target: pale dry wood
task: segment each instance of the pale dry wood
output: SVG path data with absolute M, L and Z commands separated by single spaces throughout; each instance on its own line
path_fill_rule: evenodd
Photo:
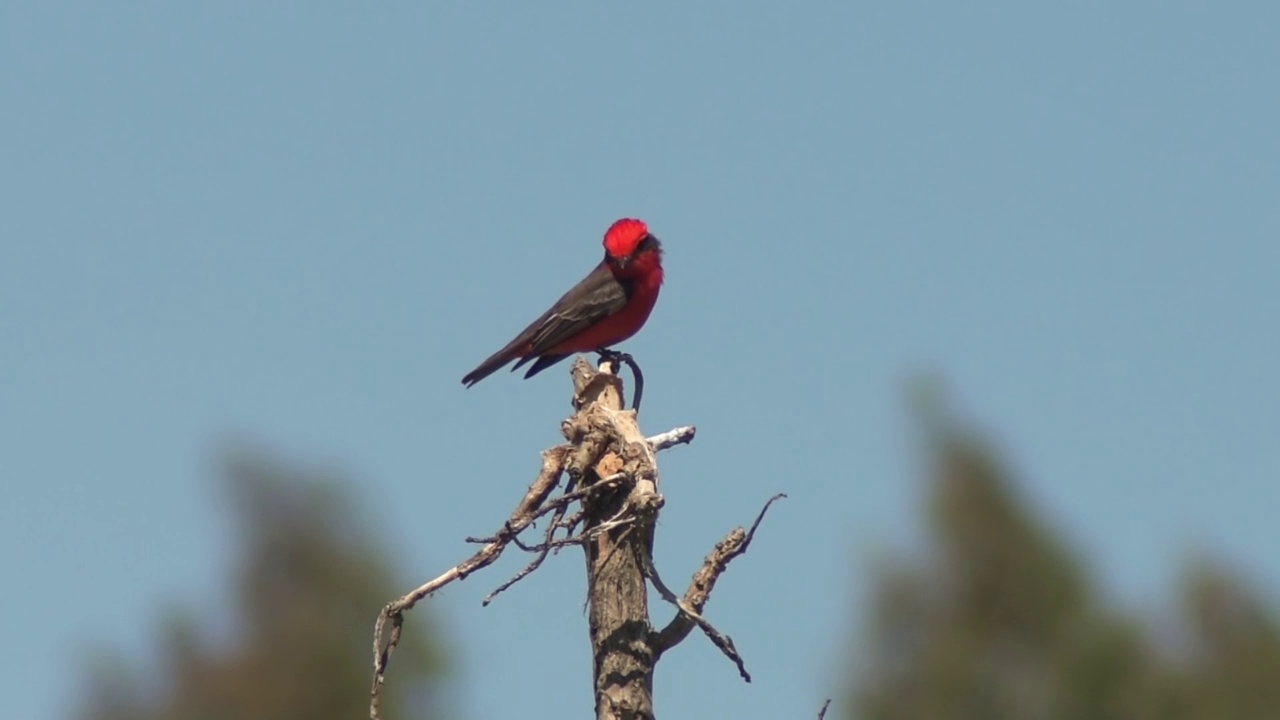
M 696 434 L 696 426 L 682 426 L 647 438 L 647 442 L 656 453 L 681 444 L 686 444 L 692 441 Z
M 645 581 L 639 558 L 651 554 L 654 517 L 661 506 L 655 453 L 638 426 L 635 412 L 623 410 L 621 381 L 610 372 L 600 372 L 579 358 L 572 370 L 580 426 L 608 428 L 614 441 L 599 462 L 609 471 L 619 467 L 631 480 L 631 487 L 584 502 L 584 532 L 593 534 L 591 541 L 583 545 L 587 564 L 589 634 L 592 642 L 596 715 L 598 720 L 653 719 L 652 684 L 655 658 L 648 640 L 651 634 Z M 601 470 L 593 469 L 581 481 L 591 485 Z
M 647 438 L 640 430 L 635 410 L 624 409 L 624 386 L 607 360 L 597 370 L 579 356 L 572 367 L 574 414 L 560 426 L 567 443 L 543 452 L 543 468 L 502 528 L 490 537 L 466 539 L 484 546 L 474 555 L 384 607 L 375 625 L 373 682 L 370 710 L 371 719 L 378 720 L 378 699 L 390 658 L 399 641 L 405 612 L 437 590 L 494 562 L 510 543 L 536 556 L 532 562 L 483 600 L 486 605 L 497 595 L 537 569 L 551 550 L 570 545 L 582 545 L 587 561 L 589 631 L 592 643 L 596 715 L 601 720 L 651 720 L 653 716 L 652 685 L 654 666 L 663 653 L 683 640 L 697 626 L 737 665 L 744 679 L 751 680 L 730 638 L 714 628 L 701 614 L 719 575 L 733 558 L 746 551 L 769 506 L 783 495 L 772 497 L 746 533 L 740 527 L 720 542 L 706 559 L 683 598 L 676 597 L 662 581 L 652 560 L 654 526 L 664 501 L 660 491 L 656 453 L 693 440 L 697 430 L 692 426 L 679 427 Z M 659 633 L 650 625 L 646 579 L 678 610 L 677 616 Z M 542 543 L 525 544 L 517 536 L 539 518 L 551 515 Z M 561 495 L 550 496 L 563 474 L 569 478 Z M 576 503 L 578 510 L 569 515 L 569 506 Z M 565 537 L 555 537 L 561 527 L 566 531 Z

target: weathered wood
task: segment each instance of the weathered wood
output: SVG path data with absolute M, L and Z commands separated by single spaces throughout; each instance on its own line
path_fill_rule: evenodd
M 775 495 L 765 506 L 749 531 L 733 530 L 706 559 L 682 599 L 664 584 L 652 559 L 655 522 L 664 501 L 659 489 L 656 452 L 692 441 L 696 430 L 688 425 L 647 438 L 640 431 L 635 410 L 624 410 L 623 383 L 607 360 L 598 369 L 579 356 L 572 367 L 574 414 L 560 425 L 567 442 L 544 451 L 541 472 L 501 528 L 491 536 L 466 539 L 485 547 L 444 573 L 386 605 L 376 621 L 374 636 L 374 679 L 371 690 L 370 716 L 379 720 L 378 701 L 388 664 L 398 643 L 405 613 L 423 598 L 493 563 L 511 543 L 535 557 L 529 564 L 487 596 L 484 604 L 536 570 L 553 549 L 581 544 L 586 558 L 589 633 L 593 651 L 593 683 L 597 720 L 653 720 L 653 670 L 660 657 L 698 628 L 736 665 L 745 681 L 751 679 L 730 637 L 716 629 L 701 613 L 718 579 L 731 560 L 745 552 Z M 662 597 L 676 608 L 676 614 L 659 633 L 650 624 L 647 583 L 652 583 Z M 541 543 L 527 544 L 517 537 L 542 517 L 547 517 Z M 569 477 L 562 493 L 553 494 L 563 474 Z
M 598 533 L 584 547 L 587 569 L 589 631 L 592 644 L 596 715 L 599 720 L 646 720 L 654 718 L 652 696 L 655 661 L 643 561 L 652 551 L 654 520 L 663 500 L 657 492 L 657 472 L 654 452 L 638 427 L 635 412 L 622 410 L 623 396 L 621 382 L 607 365 L 600 372 L 579 358 L 572 371 L 575 389 L 576 425 L 587 428 L 605 428 L 611 442 L 595 466 L 583 475 L 581 482 L 587 485 L 620 472 L 629 479 L 615 491 L 602 493 L 584 502 L 584 534 Z

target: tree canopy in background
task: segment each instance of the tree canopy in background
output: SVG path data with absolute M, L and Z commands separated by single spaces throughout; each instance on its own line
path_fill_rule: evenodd
M 371 536 L 339 479 L 281 464 L 260 452 L 238 451 L 227 454 L 221 474 L 231 502 L 238 553 L 233 575 L 225 580 L 236 622 L 229 635 L 194 619 L 193 611 L 179 610 L 157 621 L 160 638 L 154 674 L 131 668 L 113 653 L 103 653 L 91 664 L 89 686 L 80 715 L 84 720 L 298 720 L 345 720 L 368 716 L 372 623 L 383 603 L 404 589 L 395 581 L 388 557 Z M 398 682 L 384 691 L 383 704 L 391 717 L 439 718 L 443 704 L 435 682 L 445 669 L 442 651 L 430 634 L 429 611 L 406 628 L 396 655 Z
M 1231 720 L 1275 719 L 1280 711 L 1280 622 L 1241 580 L 1214 564 L 1202 561 L 1188 570 L 1182 589 L 1167 604 L 1178 611 L 1175 627 L 1156 627 L 1141 617 L 1108 603 L 1093 582 L 1084 561 L 1018 497 L 1016 480 L 990 443 L 959 422 L 936 392 L 919 397 L 915 409 L 928 475 L 926 520 L 930 548 L 923 559 L 892 559 L 877 571 L 869 618 L 862 624 L 864 644 L 855 651 L 858 667 L 846 715 L 859 720 Z

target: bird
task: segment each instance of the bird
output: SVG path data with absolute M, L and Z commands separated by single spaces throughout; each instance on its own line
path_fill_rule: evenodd
M 604 257 L 592 271 L 507 344 L 463 377 L 462 382 L 468 389 L 515 359 L 513 371 L 532 361 L 524 376 L 528 379 L 577 352 L 609 352 L 611 347 L 634 336 L 646 323 L 656 303 L 664 278 L 662 243 L 651 233 L 645 221 L 633 218 L 623 218 L 614 222 L 603 235 Z

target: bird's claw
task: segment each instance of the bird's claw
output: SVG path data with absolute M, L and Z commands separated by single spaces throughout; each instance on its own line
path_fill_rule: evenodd
M 632 371 L 635 386 L 633 396 L 632 409 L 638 412 L 642 397 L 644 380 L 642 372 L 632 356 L 628 353 L 602 347 L 594 351 L 600 356 L 600 362 L 609 362 L 613 368 L 614 373 L 620 372 L 622 365 L 627 365 Z
M 599 356 L 601 362 L 610 362 L 616 369 L 620 369 L 622 363 L 633 364 L 634 360 L 630 354 L 608 348 L 600 348 L 595 351 Z

